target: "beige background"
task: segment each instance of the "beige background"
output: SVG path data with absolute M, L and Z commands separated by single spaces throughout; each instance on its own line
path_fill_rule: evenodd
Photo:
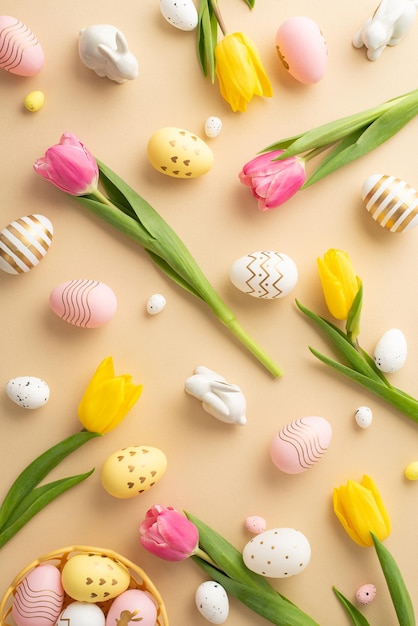
M 149 555 L 139 546 L 137 526 L 154 502 L 188 510 L 219 531 L 240 549 L 251 536 L 243 527 L 249 514 L 265 516 L 268 527 L 291 526 L 304 532 L 313 546 L 311 564 L 300 576 L 272 583 L 324 626 L 349 623 L 331 590 L 334 584 L 352 600 L 358 586 L 369 581 L 378 585 L 378 599 L 364 610 L 371 624 L 390 626 L 397 623 L 374 551 L 357 547 L 346 536 L 331 510 L 332 488 L 368 472 L 376 481 L 393 520 L 393 531 L 386 543 L 401 567 L 415 603 L 418 608 L 416 522 L 418 511 L 418 484 L 404 479 L 404 467 L 418 457 L 418 426 L 364 391 L 334 374 L 310 355 L 308 344 L 328 352 L 327 344 L 295 308 L 294 297 L 319 313 L 326 314 L 315 261 L 331 246 L 348 251 L 365 286 L 361 343 L 371 353 L 379 337 L 392 326 L 402 328 L 408 340 L 409 358 L 403 370 L 392 377 L 394 384 L 417 396 L 418 353 L 416 279 L 418 232 L 395 235 L 377 226 L 362 205 L 360 190 L 365 177 L 378 172 L 396 175 L 418 186 L 416 158 L 417 119 L 381 148 L 299 194 L 281 208 L 262 214 L 250 194 L 237 180 L 238 171 L 257 151 L 276 140 L 376 104 L 416 88 L 417 23 L 404 40 L 373 63 L 351 45 L 351 36 L 376 7 L 373 0 L 342 2 L 327 0 L 258 0 L 252 13 L 240 0 L 220 2 L 229 30 L 243 30 L 255 40 L 274 87 L 274 98 L 253 100 L 245 114 L 233 114 L 215 87 L 201 75 L 195 52 L 195 34 L 174 30 L 160 17 L 158 0 L 128 1 L 2 0 L 2 14 L 19 17 L 39 36 L 47 62 L 40 75 L 28 79 L 0 73 L 1 109 L 1 226 L 29 213 L 43 213 L 51 219 L 55 229 L 52 247 L 38 268 L 22 276 L 1 275 L 1 385 L 16 376 L 32 375 L 44 378 L 52 389 L 49 403 L 37 412 L 24 411 L 1 393 L 1 494 L 5 494 L 10 482 L 36 455 L 78 429 L 77 405 L 94 370 L 105 356 L 113 355 L 117 373 L 128 372 L 145 387 L 140 401 L 117 430 L 78 451 L 51 474 L 55 478 L 98 468 L 89 480 L 52 503 L 0 551 L 0 586 L 2 590 L 22 567 L 43 553 L 76 543 L 110 547 L 143 566 L 165 598 L 171 625 L 206 624 L 194 606 L 194 592 L 205 576 L 192 562 L 169 564 Z M 34 174 L 31 164 L 67 130 L 77 134 L 94 154 L 121 175 L 153 205 L 186 242 L 208 277 L 245 327 L 285 370 L 284 377 L 275 381 L 221 326 L 210 311 L 169 282 L 136 246 Z M 207 116 L 217 115 L 224 121 L 221 136 L 209 142 L 215 154 L 214 168 L 204 177 L 188 181 L 167 179 L 152 169 L 145 156 L 149 136 L 162 126 L 179 126 L 202 135 Z M 325 78 L 314 86 L 303 86 L 287 75 L 278 60 L 274 44 L 275 31 L 285 18 L 299 14 L 311 17 L 322 27 L 330 58 Z M 272 435 L 283 425 L 296 418 L 316 414 L 330 420 L 334 433 L 329 452 L 315 468 L 299 476 L 282 475 L 270 462 L 268 448 Z M 139 444 L 157 446 L 167 454 L 168 470 L 160 483 L 138 499 L 118 501 L 100 487 L 100 467 L 108 455 L 121 447 Z M 275 249 L 291 256 L 299 268 L 299 281 L 293 293 L 281 301 L 257 301 L 237 291 L 228 280 L 229 267 L 236 258 L 259 249 Z M 95 278 L 113 287 L 118 299 L 118 314 L 106 327 L 85 331 L 66 324 L 48 309 L 48 295 L 57 284 L 75 278 Z M 141 67 L 137 80 L 121 85 L 100 78 L 82 65 L 76 49 L 79 28 L 94 23 L 113 23 L 123 31 Z M 241 386 L 248 403 L 248 424 L 244 427 L 224 425 L 204 412 L 198 401 L 184 393 L 184 382 L 201 363 Z M 260 626 L 266 622 L 231 598 L 229 626 Z M 46 103 L 39 113 L 29 113 L 22 107 L 25 95 L 36 88 L 45 92 Z M 369 430 L 359 430 L 354 421 L 355 408 L 364 404 L 372 408 L 375 420 Z M 158 317 L 145 314 L 146 299 L 158 291 L 167 298 L 167 307 Z

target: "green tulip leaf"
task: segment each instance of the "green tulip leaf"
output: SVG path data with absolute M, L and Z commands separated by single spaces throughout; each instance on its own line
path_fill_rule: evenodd
M 218 24 L 210 0 L 200 0 L 198 14 L 197 45 L 197 49 L 199 62 L 204 75 L 209 77 L 213 84 L 215 80 L 215 59 L 214 52 L 217 42 L 217 36 Z
M 69 455 L 88 441 L 93 438 L 101 436 L 100 434 L 86 431 L 82 431 L 69 437 L 47 450 L 26 467 L 16 479 L 7 493 L 0 508 L 0 532 L 4 529 L 9 519 L 17 507 L 26 496 L 44 479 L 47 474 Z
M 242 553 L 238 550 L 223 537 L 200 520 L 186 511 L 185 513 L 188 519 L 197 527 L 199 534 L 199 545 L 202 550 L 207 553 L 210 557 L 229 577 L 238 579 L 249 586 L 253 586 L 258 589 L 262 589 L 266 592 L 276 594 L 275 590 L 271 586 L 265 578 L 253 572 L 246 567 L 242 558 Z
M 276 626 L 319 626 L 317 622 L 292 603 L 276 592 L 272 593 L 268 592 L 261 588 L 254 587 L 254 585 L 247 585 L 239 579 L 234 579 L 226 575 L 219 570 L 197 556 L 191 557 L 211 579 L 216 581 L 223 586 L 226 592 L 234 596 L 249 608 Z
M 86 479 L 93 473 L 94 469 L 86 473 L 58 480 L 34 489 L 25 497 L 23 498 L 13 511 L 0 531 L 0 548 L 4 546 L 24 525 L 53 500 L 63 493 Z
M 369 622 L 359 610 L 340 592 L 334 587 L 334 592 L 349 616 L 354 626 L 370 626 Z
M 397 615 L 398 621 L 400 626 L 416 626 L 414 611 L 410 595 L 407 589 L 401 573 L 395 560 L 387 548 L 378 538 L 375 534 L 371 532 L 374 545 L 393 603 Z

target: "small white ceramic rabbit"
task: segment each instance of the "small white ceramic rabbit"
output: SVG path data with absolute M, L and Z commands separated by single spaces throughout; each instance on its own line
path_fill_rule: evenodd
M 121 31 L 112 25 L 102 24 L 89 26 L 81 30 L 79 34 L 79 55 L 82 61 L 88 68 L 93 70 L 99 77 L 106 77 L 116 82 L 121 83 L 135 79 L 138 75 L 138 63 L 136 58 L 130 51 L 125 37 Z
M 195 369 L 194 375 L 188 378 L 185 383 L 185 391 L 202 402 L 202 406 L 205 411 L 225 423 L 233 423 L 241 425 L 245 425 L 247 421 L 246 416 L 246 400 L 240 389 L 237 385 L 227 383 L 225 379 L 215 372 L 203 366 L 200 366 Z
M 372 17 L 368 18 L 363 25 L 355 35 L 352 43 L 357 49 L 366 46 L 368 59 L 375 62 L 381 55 L 386 46 L 393 46 L 398 44 L 411 26 L 416 17 L 418 4 L 418 0 L 382 0 Z

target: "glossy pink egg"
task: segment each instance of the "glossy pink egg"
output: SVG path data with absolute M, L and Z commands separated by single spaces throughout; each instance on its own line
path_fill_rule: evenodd
M 327 45 L 319 27 L 312 19 L 304 16 L 294 16 L 284 21 L 277 31 L 275 41 L 277 53 L 285 69 L 298 81 L 305 84 L 312 84 L 321 80 L 325 74 L 328 58 Z
M 37 566 L 31 571 L 26 576 L 18 586 L 14 598 L 12 608 L 12 616 L 17 626 L 54 626 L 62 609 L 64 600 L 64 593 L 61 581 L 61 575 L 59 569 L 53 565 L 46 563 Z
M 360 587 L 356 592 L 356 598 L 360 604 L 365 605 L 369 604 L 375 599 L 376 595 L 376 585 L 368 583 L 370 584 L 365 584 Z
M 270 445 L 270 457 L 275 466 L 282 471 L 289 474 L 298 474 L 307 470 L 313 466 L 323 457 L 329 446 L 332 435 L 332 429 L 330 423 L 322 417 L 316 416 L 309 416 L 295 420 L 280 429 L 280 431 L 274 435 Z
M 136 589 L 131 589 L 122 593 L 113 601 L 106 618 L 106 626 L 113 626 L 116 624 L 122 624 L 125 626 L 138 626 L 138 622 L 142 626 L 155 626 L 157 618 L 157 609 L 155 601 L 150 594 L 144 591 Z
M 22 22 L 16 18 L 9 16 L 0 16 L 0 68 L 13 74 L 23 76 L 32 76 L 38 74 L 44 66 L 45 59 L 43 50 L 35 34 Z
M 86 279 L 79 279 L 66 282 L 59 285 L 53 289 L 50 295 L 49 302 L 52 311 L 62 319 L 67 322 L 78 327 L 95 328 L 102 326 L 111 320 L 116 313 L 117 305 L 117 299 L 112 289 L 103 283 L 94 280 Z

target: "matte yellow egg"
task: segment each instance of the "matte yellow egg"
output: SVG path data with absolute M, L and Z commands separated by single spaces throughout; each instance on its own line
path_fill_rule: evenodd
M 110 455 L 103 464 L 101 474 L 101 479 L 104 489 L 111 495 L 115 497 L 125 499 L 132 498 L 141 494 L 153 487 L 162 477 L 166 470 L 167 466 L 167 459 L 164 453 L 158 448 L 147 446 L 133 446 L 121 449 Z
M 198 136 L 184 129 L 173 127 L 164 127 L 153 134 L 149 141 L 147 149 L 147 155 L 150 163 L 156 170 L 170 177 L 186 179 L 189 178 L 195 178 L 206 173 L 211 169 L 214 160 L 214 156 L 208 145 Z
M 75 600 L 83 602 L 100 602 L 112 599 L 119 595 L 127 589 L 130 583 L 130 574 L 127 568 L 122 564 L 109 557 L 100 554 L 91 553 L 87 554 L 77 554 L 68 559 L 63 568 L 61 578 L 62 584 L 65 591 L 69 596 Z
M 418 461 L 413 461 L 415 462 L 411 462 L 406 468 L 405 471 L 405 475 L 408 480 L 412 480 L 413 481 L 418 480 Z
M 39 111 L 42 107 L 44 103 L 45 99 L 43 92 L 39 91 L 32 91 L 25 97 L 24 101 L 24 105 L 27 110 L 33 112 Z

